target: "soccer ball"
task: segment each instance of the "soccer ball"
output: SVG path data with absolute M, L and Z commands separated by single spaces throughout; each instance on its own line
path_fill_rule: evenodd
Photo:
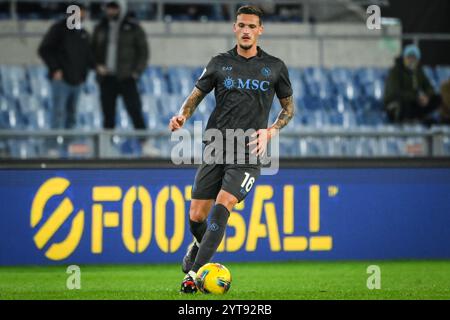
M 229 270 L 224 266 L 218 263 L 209 263 L 206 264 L 198 270 L 196 279 L 195 280 L 196 285 L 202 293 L 225 294 L 229 290 L 231 283 L 231 274 Z

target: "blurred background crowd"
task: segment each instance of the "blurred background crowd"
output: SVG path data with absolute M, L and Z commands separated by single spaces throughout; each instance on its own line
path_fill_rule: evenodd
M 231 27 L 236 9 L 244 3 L 237 1 L 121 1 L 4 1 L 0 3 L 0 47 L 0 156 L 6 158 L 170 157 L 170 136 L 166 127 L 170 116 L 176 113 L 211 56 L 230 49 L 234 45 Z M 267 34 L 262 37 L 262 45 L 265 50 L 285 60 L 288 66 L 297 106 L 296 116 L 281 136 L 281 157 L 355 157 L 450 156 L 450 151 L 450 30 L 445 13 L 449 6 L 445 0 L 428 4 L 424 1 L 375 1 L 381 8 L 381 30 L 369 30 L 366 26 L 368 1 L 286 1 L 254 1 L 265 13 L 264 22 Z M 201 104 L 188 127 L 196 120 L 206 121 L 215 105 L 212 93 Z M 67 27 L 67 7 L 75 4 L 81 11 L 81 28 L 73 29 Z M 275 101 L 270 119 L 275 119 L 280 107 Z

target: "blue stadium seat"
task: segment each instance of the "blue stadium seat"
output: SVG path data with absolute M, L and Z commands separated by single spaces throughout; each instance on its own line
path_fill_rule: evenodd
M 3 95 L 7 97 L 17 98 L 24 94 L 29 93 L 28 82 L 26 76 L 25 69 L 21 66 L 1 65 L 0 70 L 1 86 Z
M 76 128 L 86 130 L 92 130 L 101 129 L 103 125 L 102 116 L 99 97 L 95 94 L 86 94 L 84 91 L 80 96 L 77 106 L 76 115 Z
M 329 71 L 331 81 L 334 86 L 336 94 L 344 97 L 349 100 L 352 100 L 358 97 L 360 91 L 357 83 L 354 78 L 354 71 L 351 69 L 339 67 L 340 68 L 334 68 Z
M 438 83 L 438 86 L 442 85 L 445 81 L 450 80 L 450 66 L 437 66 L 435 71 L 436 73 L 436 79 Z
M 21 120 L 20 116 L 17 111 L 14 100 L 0 96 L 0 129 L 19 129 L 21 126 Z
M 115 136 L 112 140 L 113 142 L 113 147 L 114 147 L 119 151 L 121 155 L 129 157 L 130 156 L 137 157 L 135 156 L 140 156 L 142 153 L 142 147 L 137 138 L 131 138 Z
M 362 137 L 361 138 L 357 138 L 355 142 L 355 156 L 360 157 L 368 157 L 375 156 L 380 153 L 379 152 L 379 147 L 378 142 L 376 138 L 372 138 Z
M 41 108 L 42 109 L 37 109 L 28 113 L 23 115 L 25 119 L 26 125 L 26 129 L 33 130 L 47 130 L 51 129 L 51 120 L 49 115 L 46 111 L 45 109 Z
M 290 68 L 289 71 L 289 75 L 293 91 L 293 95 L 297 98 L 303 98 L 306 94 L 306 88 L 302 75 L 302 70 L 298 68 Z
M 170 92 L 173 94 L 178 94 L 184 96 L 188 96 L 194 87 L 193 70 L 192 68 L 183 66 L 177 67 L 169 67 L 167 71 L 168 79 L 170 87 Z
M 42 100 L 37 97 L 33 95 L 27 94 L 23 94 L 17 99 L 18 103 L 19 109 L 22 115 L 25 116 L 29 113 L 41 109 L 45 109 L 43 106 Z
M 160 107 L 159 108 L 160 99 L 153 95 L 149 95 L 145 94 L 141 96 L 141 97 L 143 109 L 143 113 L 146 125 L 148 129 L 156 129 L 160 127 L 159 115 L 158 115 Z
M 404 150 L 405 146 L 404 147 L 405 143 L 403 138 L 395 137 L 382 137 L 384 138 L 380 138 L 380 154 L 383 156 L 400 156 L 405 154 Z
M 367 97 L 374 98 L 377 100 L 382 100 L 384 93 L 384 82 L 383 73 L 385 69 L 366 67 L 368 68 L 360 68 L 355 71 L 355 78 L 356 82 L 360 88 L 361 94 Z
M 324 140 L 325 139 L 308 137 L 306 138 L 300 139 L 299 144 L 299 155 L 307 157 L 315 157 L 326 156 L 329 154 L 328 145 Z
M 32 94 L 42 99 L 50 99 L 51 93 L 51 87 L 50 82 L 48 78 L 48 73 L 45 67 L 41 65 L 31 65 L 26 67 L 27 75 L 28 73 L 29 86 Z
M 19 158 L 23 159 L 34 158 L 38 156 L 39 156 L 40 152 L 39 152 L 37 143 L 36 143 L 35 139 L 30 138 L 28 139 L 10 139 L 8 142 L 10 155 L 14 158 Z
M 163 96 L 169 92 L 167 81 L 165 76 L 161 68 L 162 67 L 151 66 L 148 67 L 140 78 L 138 84 L 139 89 L 141 93 L 150 94 L 157 96 Z
M 290 138 L 282 137 L 281 135 L 279 142 L 279 156 L 285 158 L 297 157 L 298 156 L 300 152 L 299 148 L 298 139 L 296 138 Z
M 161 99 L 159 105 L 159 114 L 165 118 L 168 119 L 178 112 L 182 105 L 186 97 L 182 95 L 178 94 L 170 94 Z
M 318 67 L 309 67 L 304 69 L 302 74 L 303 76 L 306 91 L 306 95 L 313 97 L 318 97 L 322 99 L 328 98 L 332 97 L 334 92 L 332 84 L 329 78 L 328 72 L 326 69 Z
M 442 141 L 443 151 L 443 155 L 448 156 L 450 156 L 450 137 L 448 136 L 444 136 Z

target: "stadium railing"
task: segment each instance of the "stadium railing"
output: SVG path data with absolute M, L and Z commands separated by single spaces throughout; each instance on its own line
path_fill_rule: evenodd
M 357 128 L 350 130 L 339 128 L 320 131 L 314 129 L 302 128 L 283 133 L 280 137 L 280 158 L 336 157 L 343 158 L 394 157 L 398 158 L 423 157 L 433 158 L 450 156 L 450 127 L 434 127 L 427 129 L 416 127 L 405 128 L 386 126 L 375 129 L 371 128 Z M 22 131 L 0 130 L 0 158 L 5 159 L 61 158 L 66 159 L 156 158 L 165 159 L 171 159 L 172 148 L 180 141 L 171 141 L 171 133 L 167 130 L 141 130 L 131 131 L 121 130 L 98 130 L 94 131 L 68 130 L 35 131 L 31 136 L 30 131 Z M 151 145 L 155 149 L 150 154 L 143 147 L 142 140 Z

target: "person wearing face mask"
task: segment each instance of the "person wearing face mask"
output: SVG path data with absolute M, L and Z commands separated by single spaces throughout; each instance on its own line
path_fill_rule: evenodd
M 397 58 L 394 66 L 390 70 L 385 85 L 384 104 L 389 120 L 394 123 L 413 123 L 422 122 L 426 116 L 435 110 L 440 104 L 440 96 L 436 95 L 420 63 L 421 54 L 419 48 L 412 44 L 406 46 L 401 57 Z
M 106 4 L 105 16 L 98 24 L 95 28 L 93 35 L 92 47 L 95 59 L 96 66 L 97 78 L 100 88 L 100 96 L 104 119 L 103 126 L 106 130 L 115 128 L 116 108 L 116 100 L 119 95 L 123 97 L 124 103 L 127 111 L 134 125 L 135 129 L 145 129 L 145 125 L 142 110 L 142 105 L 137 86 L 137 80 L 146 68 L 149 55 L 148 45 L 145 33 L 138 23 L 129 17 L 119 3 L 115 1 L 111 1 Z

